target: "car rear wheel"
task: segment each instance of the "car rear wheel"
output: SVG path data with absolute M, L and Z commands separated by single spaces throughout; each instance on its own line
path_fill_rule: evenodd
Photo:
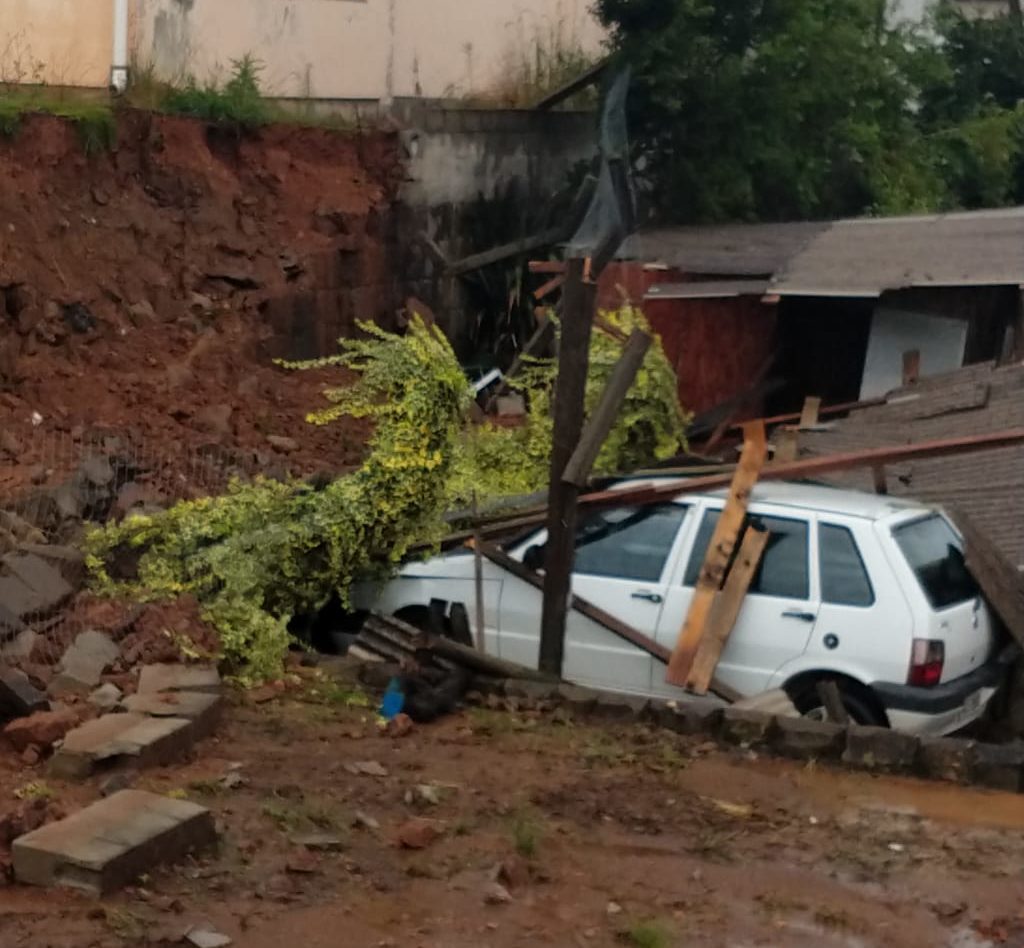
M 812 720 L 824 721 L 829 719 L 827 713 L 816 687 L 818 681 L 833 681 L 837 684 L 843 705 L 853 723 L 872 726 L 888 727 L 889 723 L 884 711 L 873 697 L 869 689 L 849 681 L 825 678 L 802 683 L 792 696 L 794 704 L 801 715 Z

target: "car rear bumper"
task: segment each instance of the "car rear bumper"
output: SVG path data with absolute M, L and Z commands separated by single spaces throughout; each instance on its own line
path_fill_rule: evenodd
M 872 683 L 872 688 L 892 718 L 892 712 L 904 712 L 921 715 L 941 715 L 960 710 L 971 696 L 981 691 L 995 692 L 1005 679 L 1008 668 L 1019 652 L 1017 645 L 1009 645 L 994 658 L 967 675 L 929 688 L 882 682 Z

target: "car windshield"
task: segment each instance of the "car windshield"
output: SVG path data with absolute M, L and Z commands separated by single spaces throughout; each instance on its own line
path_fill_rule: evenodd
M 934 514 L 894 528 L 893 536 L 933 608 L 941 609 L 976 598 L 979 593 L 977 584 L 966 568 L 961 540 L 943 517 Z

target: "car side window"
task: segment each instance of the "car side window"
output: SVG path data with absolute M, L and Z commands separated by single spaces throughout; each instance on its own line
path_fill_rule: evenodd
M 769 533 L 768 543 L 760 564 L 749 589 L 750 593 L 786 598 L 809 599 L 809 581 L 808 548 L 809 530 L 807 521 L 750 514 L 746 520 Z M 684 578 L 684 585 L 695 586 L 701 570 L 709 544 L 721 514 L 721 510 L 707 510 L 699 529 Z
M 821 582 L 822 600 L 827 603 L 860 607 L 869 607 L 875 603 L 874 591 L 854 536 L 848 528 L 830 524 L 820 523 L 819 528 L 819 562 Z
M 616 508 L 597 511 L 584 517 L 577 530 L 574 573 L 648 582 L 659 580 L 687 510 L 686 505 L 674 504 Z

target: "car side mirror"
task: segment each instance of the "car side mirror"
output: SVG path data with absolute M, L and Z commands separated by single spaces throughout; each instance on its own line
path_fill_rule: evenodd
M 545 547 L 542 543 L 529 546 L 524 554 L 523 563 L 526 567 L 534 571 L 539 571 L 543 569 L 545 564 Z

